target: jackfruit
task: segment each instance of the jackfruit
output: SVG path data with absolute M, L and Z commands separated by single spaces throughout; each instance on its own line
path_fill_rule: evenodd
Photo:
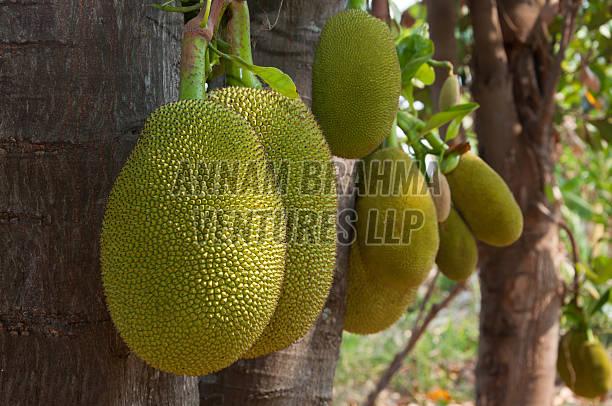
M 390 287 L 381 282 L 375 270 L 366 269 L 360 256 L 358 244 L 352 244 L 349 256 L 349 266 L 347 280 L 347 298 L 344 325 L 344 330 L 358 334 L 372 334 L 384 330 L 396 322 L 406 311 L 408 306 L 414 301 L 416 294 L 416 288 L 410 287 Z
M 336 182 L 331 154 L 323 136 L 314 118 L 306 106 L 299 100 L 287 98 L 273 91 L 239 87 L 229 87 L 212 92 L 209 98 L 241 114 L 250 124 L 258 135 L 270 160 L 275 164 L 278 184 L 283 187 L 282 196 L 288 219 L 287 228 L 288 243 L 284 282 L 278 306 L 270 323 L 259 340 L 243 357 L 252 358 L 285 348 L 307 333 L 323 308 L 332 283 L 335 264 L 336 218 Z
M 390 132 L 398 107 L 401 86 L 400 69 L 393 38 L 385 23 L 363 11 L 354 9 L 341 12 L 328 20 L 322 31 L 315 56 L 312 77 L 312 102 L 313 110 L 334 155 L 346 158 L 361 158 L 374 150 Z
M 444 111 L 460 103 L 460 85 L 457 76 L 453 74 L 449 75 L 441 88 L 438 105 L 439 107 L 439 111 Z
M 455 281 L 461 281 L 465 280 L 473 273 L 476 268 L 478 259 L 478 254 L 476 242 L 472 234 L 458 213 L 452 208 L 448 218 L 445 222 L 439 224 L 440 246 L 436 258 L 436 263 L 440 271 L 448 278 Z
M 431 181 L 430 190 L 433 201 L 436 208 L 437 218 L 439 223 L 445 222 L 451 212 L 451 194 L 448 182 L 442 172 L 438 170 L 436 170 L 433 175 Z
M 418 286 L 426 277 L 433 265 L 439 244 L 438 227 L 435 207 L 427 186 L 426 180 L 410 157 L 400 149 L 391 147 L 379 150 L 372 154 L 363 161 L 363 172 L 359 187 L 359 196 L 356 203 L 357 221 L 357 238 L 362 259 L 367 269 L 377 270 L 379 277 L 387 284 L 393 286 Z
M 562 337 L 559 344 L 557 363 L 557 370 L 564 383 L 577 395 L 588 398 L 594 398 L 606 395 L 612 388 L 612 366 L 606 350 L 597 338 L 588 339 L 586 332 L 575 330 L 571 330 Z
M 285 221 L 281 197 L 274 189 L 261 186 L 273 184 L 272 173 L 262 145 L 251 127 L 239 115 L 210 101 L 186 100 L 159 107 L 148 119 L 137 144 L 114 184 L 106 207 L 101 238 L 101 261 L 104 290 L 111 317 L 121 336 L 133 352 L 153 367 L 176 374 L 203 375 L 223 368 L 235 361 L 255 343 L 272 317 L 281 292 L 285 259 Z M 223 176 L 219 165 L 240 162 L 239 173 L 233 172 L 236 183 Z
M 493 246 L 506 246 L 512 244 L 521 236 L 523 227 L 523 217 L 521 211 L 510 190 L 502 178 L 488 165 L 475 154 L 469 152 L 462 155 L 458 165 L 452 172 L 446 174 L 451 191 L 451 195 L 454 206 L 459 212 L 475 237 L 479 240 Z

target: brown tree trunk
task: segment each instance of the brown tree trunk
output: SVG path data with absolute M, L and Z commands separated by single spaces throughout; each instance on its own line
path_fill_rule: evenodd
M 337 265 L 335 283 L 324 309 L 315 326 L 308 335 L 287 349 L 253 360 L 243 360 L 219 373 L 200 378 L 201 405 L 275 405 L 284 406 L 327 405 L 331 403 L 333 380 L 341 339 L 345 297 L 345 281 L 344 276 L 348 263 L 348 247 L 338 246 Z M 321 0 L 260 0 L 249 3 L 252 23 L 254 62 L 259 65 L 278 66 L 293 78 L 304 101 L 309 104 L 311 91 L 311 68 L 316 45 L 320 31 L 327 19 L 345 6 L 342 0 L 327 1 Z M 351 184 L 351 161 L 337 160 L 339 172 L 339 184 L 344 188 Z M 340 196 L 340 208 L 353 206 L 349 193 Z
M 458 57 L 457 42 L 455 36 L 455 31 L 458 18 L 457 14 L 458 8 L 458 4 L 456 0 L 426 0 L 427 12 L 427 19 L 429 26 L 430 38 L 435 45 L 434 58 L 441 61 L 449 61 L 456 67 Z M 448 70 L 444 68 L 435 68 L 436 79 L 431 89 L 431 95 L 433 102 L 434 111 L 438 110 L 438 101 L 440 90 L 448 74 Z
M 98 257 L 98 237 L 106 199 L 113 181 L 134 143 L 147 114 L 156 107 L 177 97 L 177 73 L 181 18 L 158 12 L 148 6 L 149 1 L 87 2 L 71 0 L 1 2 L 0 7 L 0 190 L 0 405 L 197 405 L 197 379 L 166 375 L 148 367 L 128 351 L 116 334 L 107 312 L 102 291 Z
M 518 242 L 504 249 L 482 247 L 480 269 L 482 300 L 479 355 L 477 370 L 477 404 L 484 406 L 551 405 L 553 400 L 560 300 L 559 282 L 556 272 L 559 244 L 556 223 L 549 218 L 558 212 L 545 197 L 545 186 L 553 183 L 553 166 L 555 162 L 555 142 L 552 132 L 552 92 L 558 79 L 557 62 L 551 53 L 552 48 L 540 16 L 542 5 L 515 0 L 471 0 L 470 8 L 475 40 L 473 62 L 474 76 L 473 93 L 480 106 L 476 118 L 480 154 L 509 184 L 523 211 L 525 222 L 523 235 Z

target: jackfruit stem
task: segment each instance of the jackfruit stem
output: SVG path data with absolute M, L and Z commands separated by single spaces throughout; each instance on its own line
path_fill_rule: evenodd
M 210 68 L 208 56 L 208 47 L 218 26 L 226 8 L 229 4 L 229 0 L 209 0 L 206 7 L 202 7 L 197 16 L 186 23 L 184 29 L 182 43 L 179 94 L 179 100 L 194 99 L 206 99 L 206 83 L 207 77 L 210 72 Z
M 365 0 L 348 0 L 347 4 L 346 9 L 357 9 L 365 11 L 367 7 L 367 1 Z
M 449 76 L 454 74 L 454 68 L 452 63 L 448 61 L 440 61 L 431 59 L 427 62 L 431 67 L 436 68 L 441 68 L 446 69 L 448 70 L 448 74 Z
M 249 11 L 247 1 L 243 0 L 234 0 L 229 4 L 230 17 L 226 26 L 225 37 L 229 45 L 229 54 L 239 57 L 249 64 L 253 64 L 251 45 L 250 26 Z M 254 88 L 260 88 L 263 86 L 254 73 L 238 65 L 231 61 L 226 61 L 226 80 L 228 85 L 233 86 L 240 86 Z

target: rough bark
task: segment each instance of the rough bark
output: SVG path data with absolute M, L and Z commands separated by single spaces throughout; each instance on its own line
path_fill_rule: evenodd
M 341 340 L 345 295 L 345 273 L 348 263 L 348 247 L 339 246 L 335 282 L 325 307 L 315 326 L 308 335 L 287 349 L 253 360 L 243 360 L 219 373 L 200 378 L 201 405 L 326 405 L 331 403 L 333 378 Z M 254 2 L 249 2 L 253 37 L 254 62 L 261 65 L 276 66 L 282 69 L 293 78 L 304 101 L 309 103 L 311 91 L 311 69 L 316 43 L 321 29 L 328 18 L 344 7 L 344 1 L 302 0 L 283 1 L 279 0 L 262 0 Z M 339 183 L 345 190 L 351 183 L 351 161 L 336 160 L 343 173 L 339 173 Z M 352 207 L 351 193 L 345 193 L 340 200 L 340 207 Z
M 473 60 L 474 78 L 473 93 L 480 106 L 476 118 L 480 154 L 509 184 L 522 209 L 525 220 L 524 232 L 520 240 L 508 248 L 500 249 L 481 247 L 480 275 L 482 298 L 479 356 L 477 368 L 477 404 L 482 406 L 551 405 L 553 398 L 560 301 L 559 286 L 556 270 L 559 244 L 556 225 L 543 211 L 557 212 L 545 198 L 545 185 L 552 183 L 552 170 L 555 163 L 555 141 L 551 131 L 552 117 L 547 112 L 550 99 L 546 93 L 551 81 L 555 82 L 551 45 L 539 18 L 541 7 L 537 2 L 506 0 L 471 0 L 470 8 L 475 40 Z
M 155 107 L 176 98 L 181 19 L 154 10 L 147 5 L 150 1 L 86 2 L 73 0 L 0 1 L 0 171 L 0 405 L 186 405 L 198 403 L 197 380 L 165 374 L 148 367 L 131 354 L 117 336 L 107 313 L 102 291 L 98 258 L 98 237 L 106 198 L 113 181 L 134 143 L 144 119 Z

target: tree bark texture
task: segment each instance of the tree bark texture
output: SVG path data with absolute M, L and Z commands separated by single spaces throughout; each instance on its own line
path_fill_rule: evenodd
M 179 45 L 182 22 L 181 16 L 162 13 L 149 7 L 150 1 L 13 0 L 0 2 L 0 178 L 0 405 L 192 405 L 198 402 L 197 379 L 169 375 L 150 368 L 129 352 L 116 333 L 107 312 L 102 291 L 98 254 L 99 233 L 106 200 L 114 179 L 134 144 L 146 116 L 156 107 L 177 98 Z
M 473 66 L 474 75 L 473 94 L 480 106 L 475 119 L 480 154 L 509 184 L 523 212 L 525 221 L 523 236 L 512 246 L 501 249 L 481 246 L 480 276 L 482 299 L 479 356 L 477 367 L 477 404 L 483 406 L 552 406 L 558 335 L 558 323 L 561 300 L 559 281 L 556 272 L 559 246 L 557 225 L 544 212 L 557 213 L 557 209 L 545 197 L 545 186 L 553 183 L 553 167 L 555 163 L 555 140 L 551 130 L 552 120 L 547 103 L 552 102 L 545 92 L 552 80 L 555 86 L 552 47 L 540 17 L 542 5 L 537 1 L 507 0 L 471 0 L 469 4 L 475 39 Z
M 200 391 L 201 405 L 275 405 L 284 406 L 327 405 L 331 403 L 333 379 L 341 340 L 345 299 L 345 274 L 348 263 L 348 247 L 339 245 L 337 251 L 337 261 L 334 285 L 321 316 L 310 333 L 287 349 L 253 360 L 242 360 L 221 372 L 200 378 Z M 344 7 L 344 1 L 302 0 L 283 1 L 279 0 L 249 1 L 252 27 L 254 62 L 260 65 L 279 67 L 293 78 L 304 101 L 310 105 L 311 85 L 311 71 L 314 53 L 320 32 L 326 20 Z M 337 159 L 339 186 L 342 190 L 339 203 L 340 210 L 354 206 L 351 191 L 353 162 Z

